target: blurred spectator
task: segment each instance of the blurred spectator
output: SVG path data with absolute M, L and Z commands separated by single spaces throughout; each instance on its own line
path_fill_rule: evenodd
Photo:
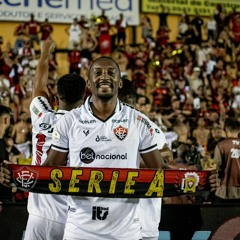
M 40 22 L 36 21 L 35 18 L 34 14 L 31 14 L 30 16 L 30 20 L 25 23 L 26 30 L 29 40 L 31 48 L 34 48 L 34 42 L 36 42 L 39 46 L 40 42 L 38 35 L 38 27 L 40 26 Z
M 80 74 L 81 62 L 81 51 L 79 49 L 79 44 L 75 42 L 72 50 L 70 50 L 68 54 L 69 66 L 69 73 L 73 73 Z
M 26 40 L 25 38 L 24 45 L 23 47 L 19 49 L 18 56 L 19 61 L 20 63 L 23 67 L 27 65 L 28 65 L 31 60 L 35 59 L 35 51 L 33 47 L 32 48 L 30 42 L 27 38 Z
M 178 133 L 178 137 L 177 141 L 179 142 L 186 143 L 191 143 L 190 139 L 191 135 L 191 132 L 190 127 L 188 121 L 184 115 L 185 114 L 179 113 L 176 117 L 176 124 L 174 124 L 173 129 L 173 130 L 177 135 Z
M 112 51 L 111 41 L 110 30 L 111 26 L 108 18 L 105 14 L 105 11 L 102 11 L 102 15 L 97 18 L 98 27 L 99 35 L 99 40 L 98 38 L 99 46 L 99 53 L 102 55 L 110 55 Z
M 188 81 L 190 86 L 190 90 L 192 91 L 192 94 L 197 94 L 198 89 L 199 87 L 204 85 L 203 79 L 201 77 L 201 69 L 199 67 L 195 67 L 194 66 L 193 71 L 191 75 L 186 75 Z
M 124 76 L 128 76 L 127 69 L 128 63 L 128 59 L 124 51 L 119 50 L 115 50 L 112 54 L 111 57 L 118 63 L 120 70 L 122 78 Z
M 215 203 L 239 203 L 240 199 L 239 191 L 240 181 L 239 183 L 240 176 L 239 178 L 240 170 L 240 141 L 239 136 L 240 128 L 240 124 L 237 120 L 229 118 L 225 120 L 224 128 L 226 135 L 226 139 L 219 142 L 215 149 L 214 156 L 214 160 L 217 165 L 217 169 L 219 174 L 219 180 L 218 184 L 213 201 Z
M 191 21 L 191 22 L 195 28 L 196 30 L 196 43 L 200 45 L 202 42 L 202 27 L 204 23 L 203 19 L 199 16 L 198 11 L 196 11 L 196 15 L 194 17 Z
M 189 20 L 186 14 L 182 14 L 178 24 L 178 34 L 177 38 L 178 40 L 182 40 L 185 36 L 186 33 L 188 29 Z
M 140 22 L 141 30 L 141 35 L 144 41 L 147 41 L 147 38 L 152 38 L 153 30 L 152 24 L 150 18 L 146 15 L 144 14 L 141 18 Z
M 210 131 L 207 127 L 206 129 L 206 123 L 204 117 L 199 117 L 197 120 L 197 125 L 196 129 L 193 130 L 192 135 L 195 143 L 199 145 L 206 150 L 206 148 L 208 144 L 210 137 Z
M 24 39 L 26 36 L 26 27 L 25 23 L 21 23 L 15 28 L 14 33 L 15 39 L 14 50 L 13 50 L 16 55 L 18 54 L 18 50 L 24 46 Z
M 10 125 L 10 119 L 11 109 L 3 105 L 0 105 L 0 163 L 3 163 L 4 160 L 9 160 L 9 154 L 7 150 L 7 147 L 4 137 Z M 0 185 L 0 203 L 5 203 L 12 202 L 13 200 L 13 196 L 11 188 L 6 187 L 1 184 Z
M 207 34 L 207 38 L 208 42 L 210 40 L 215 40 L 217 33 L 217 25 L 216 20 L 215 20 L 213 15 L 211 15 L 208 19 L 204 27 L 206 28 Z
M 207 151 L 209 155 L 209 156 L 213 161 L 214 157 L 214 150 L 217 144 L 222 140 L 226 138 L 225 132 L 221 125 L 217 124 L 211 128 L 210 133 L 210 138 L 207 147 Z
M 166 8 L 165 6 L 161 4 L 160 7 L 161 8 L 161 12 L 158 14 L 159 18 L 159 29 L 162 28 L 168 28 L 168 23 L 167 18 L 169 14 L 169 10 L 167 6 Z
M 51 24 L 49 22 L 47 17 L 44 22 L 41 24 L 39 32 L 41 33 L 41 41 L 44 41 L 50 38 L 51 38 L 52 32 L 53 32 L 53 28 Z
M 198 37 L 198 33 L 196 28 L 194 24 L 191 21 L 188 25 L 188 29 L 186 30 L 184 35 L 183 42 L 188 45 L 193 44 L 199 44 L 198 38 L 196 37 Z
M 31 157 L 30 145 L 31 135 L 31 126 L 27 121 L 27 115 L 25 112 L 21 112 L 19 117 L 19 121 L 15 124 L 14 124 L 11 136 L 13 138 L 16 148 L 22 153 L 25 158 L 27 158 Z
M 127 20 L 123 13 L 120 13 L 119 15 L 119 19 L 117 20 L 115 26 L 116 24 L 117 32 L 117 46 L 120 47 L 121 45 L 121 41 L 124 47 L 126 44 L 126 32 L 127 24 L 128 26 Z
M 3 105 L 7 107 L 10 107 L 11 96 L 10 89 L 9 81 L 5 79 L 4 79 L 3 75 L 0 74 L 0 105 Z
M 71 50 L 74 48 L 74 44 L 78 44 L 79 47 L 80 38 L 82 31 L 78 23 L 78 19 L 76 18 L 74 18 L 72 24 L 68 27 L 65 29 L 65 31 L 68 35 L 69 36 L 68 49 Z
M 78 23 L 81 29 L 83 30 L 87 28 L 88 28 L 88 21 L 85 16 L 86 15 L 80 15 L 80 19 L 79 19 Z
M 14 146 L 14 142 L 11 136 L 7 136 L 4 138 L 6 143 L 8 154 L 9 152 L 9 161 L 13 163 L 18 164 L 18 159 L 20 158 L 24 158 L 24 155 Z
M 168 130 L 172 130 L 176 123 L 176 119 L 178 115 L 179 114 L 181 113 L 187 115 L 185 116 L 189 116 L 191 113 L 191 111 L 185 110 L 184 110 L 181 108 L 179 99 L 175 96 L 173 96 L 171 100 L 171 106 L 170 110 L 166 111 L 164 111 L 163 116 L 163 122 L 168 129 Z
M 82 59 L 86 59 L 88 62 L 92 60 L 92 53 L 97 50 L 98 42 L 95 33 L 91 30 L 87 29 L 83 29 L 82 32 L 80 40 L 80 47 Z

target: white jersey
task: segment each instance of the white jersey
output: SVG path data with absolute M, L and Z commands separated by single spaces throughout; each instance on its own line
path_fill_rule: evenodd
M 32 165 L 39 165 L 43 164 L 47 157 L 48 150 L 50 149 L 52 142 L 52 136 L 53 128 L 56 123 L 60 117 L 64 115 L 68 111 L 61 110 L 57 111 L 53 111 L 47 99 L 41 96 L 40 96 L 33 99 L 30 105 L 30 109 L 32 125 L 32 144 L 33 150 Z M 29 193 L 28 206 L 28 213 L 45 218 L 57 222 L 62 223 L 66 223 L 67 211 L 67 196 L 59 195 L 42 194 L 34 193 Z
M 77 23 L 76 25 L 72 24 L 69 29 L 69 35 L 70 33 L 69 40 L 72 41 L 79 41 L 80 39 L 81 29 L 79 25 Z
M 90 105 L 91 97 L 89 97 L 83 106 L 66 114 L 57 123 L 53 135 L 52 149 L 64 152 L 69 152 L 69 156 L 70 166 L 87 167 L 131 168 L 139 168 L 139 163 L 138 152 L 145 153 L 157 149 L 157 144 L 153 134 L 153 129 L 148 118 L 143 114 L 132 108 L 118 101 L 114 114 L 105 121 L 96 118 L 92 113 Z M 69 196 L 69 208 L 68 217 L 65 229 L 65 238 L 76 238 L 81 235 L 81 239 L 96 239 L 100 240 L 113 239 L 139 239 L 140 233 L 139 212 L 138 207 L 139 199 L 115 198 L 81 197 Z
M 141 228 L 141 234 L 143 238 L 158 237 L 159 235 L 159 231 L 158 229 L 160 221 L 161 215 L 161 211 L 162 199 L 160 198 L 151 198 L 147 199 L 141 198 L 139 202 L 140 214 L 139 213 L 140 218 Z M 160 128 L 153 122 L 151 123 L 154 129 L 154 133 L 157 140 L 158 148 L 158 149 L 162 149 L 165 144 L 167 144 L 167 142 L 164 134 Z

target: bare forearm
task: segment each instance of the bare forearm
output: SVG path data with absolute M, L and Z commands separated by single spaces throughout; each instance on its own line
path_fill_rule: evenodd
M 47 91 L 47 87 L 48 73 L 48 56 L 44 56 L 46 55 L 44 54 L 40 56 L 40 57 L 36 71 L 36 72 L 33 83 L 33 95 L 35 92 L 34 90 L 43 91 Z
M 41 53 L 36 71 L 36 72 L 33 83 L 33 97 L 40 96 L 42 96 L 47 97 L 48 95 L 47 83 L 48 79 L 49 70 L 49 59 L 54 49 L 54 42 L 51 40 L 49 39 L 45 41 L 44 42 L 41 48 Z

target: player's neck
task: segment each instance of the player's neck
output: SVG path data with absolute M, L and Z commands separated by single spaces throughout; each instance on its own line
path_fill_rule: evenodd
M 90 104 L 93 114 L 93 115 L 102 120 L 106 120 L 107 119 L 114 114 L 117 102 L 115 101 L 109 101 L 105 102 L 101 101 L 93 101 L 95 102 L 91 102 Z
M 70 111 L 75 108 L 79 107 L 83 104 L 83 100 L 82 99 L 76 102 L 71 104 L 61 101 L 59 103 L 59 109 L 63 110 Z

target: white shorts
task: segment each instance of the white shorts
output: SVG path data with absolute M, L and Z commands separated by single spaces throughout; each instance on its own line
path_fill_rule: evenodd
M 23 154 L 24 158 L 30 158 L 31 156 L 30 147 L 30 143 L 28 142 L 24 142 L 26 143 L 16 144 L 15 143 L 15 147 Z
M 63 238 L 64 231 L 65 225 L 61 223 L 56 222 L 37 216 L 30 214 L 29 215 L 27 225 L 25 233 L 25 237 L 24 240 L 35 240 L 33 239 L 40 240 L 62 240 Z

